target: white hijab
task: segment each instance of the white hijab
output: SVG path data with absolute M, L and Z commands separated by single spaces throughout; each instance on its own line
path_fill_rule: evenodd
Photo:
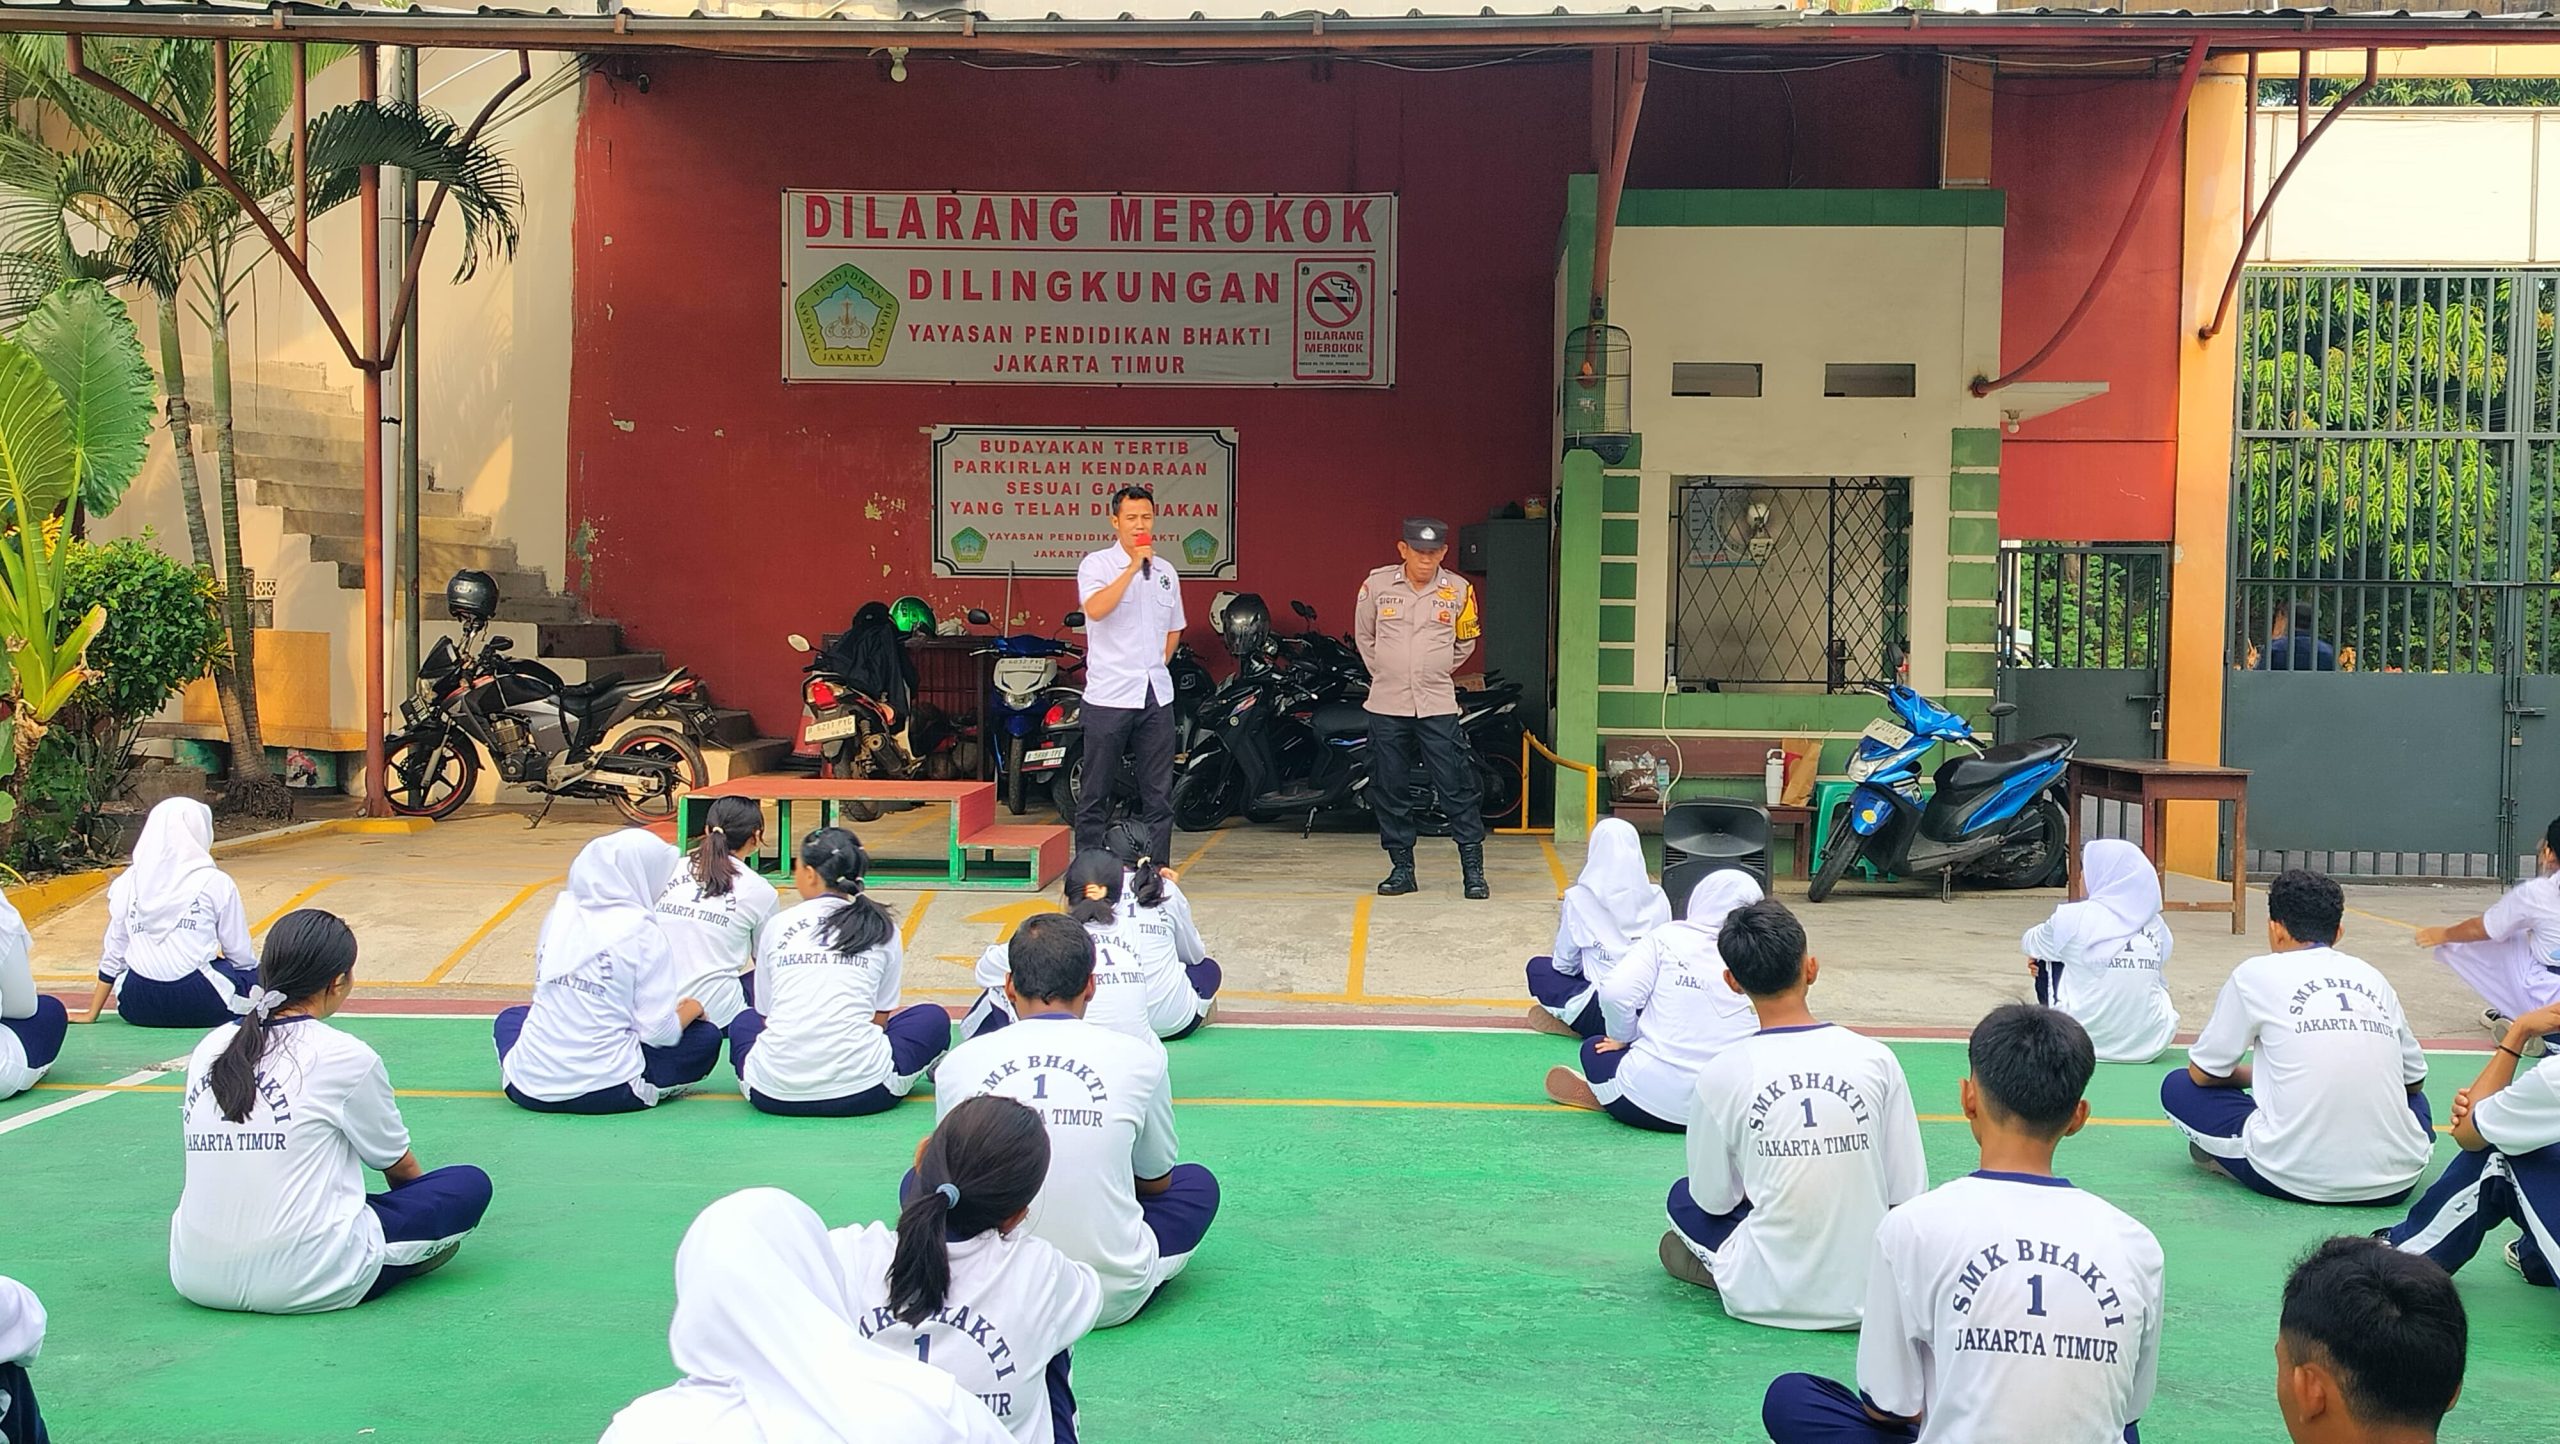
M 546 982 L 571 974 L 608 951 L 638 966 L 667 959 L 671 952 L 654 910 L 673 877 L 682 857 L 670 844 L 643 830 L 630 827 L 598 838 L 582 849 L 571 866 L 565 888 L 545 919 L 537 949 L 537 979 Z
M 1623 955 L 1635 940 L 1672 920 L 1667 896 L 1648 876 L 1637 830 L 1624 819 L 1614 817 L 1601 820 L 1590 832 L 1585 864 L 1573 886 L 1566 891 L 1562 906 L 1568 920 L 1579 925 L 1579 934 L 1612 956 Z
M 1724 918 L 1735 909 L 1763 899 L 1765 893 L 1747 872 L 1729 868 L 1710 872 L 1692 888 L 1684 918 L 1666 924 L 1650 935 L 1658 949 L 1691 962 L 1713 957 L 1714 944 Z
M 640 1400 L 618 1417 L 607 1439 L 706 1441 L 700 1426 L 718 1419 L 717 1444 L 916 1444 L 1009 1439 L 1001 1425 L 948 1374 L 889 1352 L 863 1338 L 853 1323 L 859 1311 L 823 1222 L 803 1201 L 777 1188 L 751 1188 L 715 1201 L 696 1219 L 679 1248 L 675 1265 L 677 1300 L 669 1335 L 673 1360 L 686 1377 L 673 1388 Z
M 110 886 L 110 908 L 124 917 L 129 936 L 157 939 L 183 922 L 198 896 L 204 876 L 218 870 L 209 850 L 213 839 L 212 813 L 204 801 L 172 796 L 155 805 L 149 813 L 134 850 L 131 866 Z
M 2085 843 L 2081 860 L 2086 899 L 2061 905 L 2045 927 L 2056 962 L 2102 964 L 2114 958 L 2124 945 L 2160 916 L 2162 900 L 2159 877 L 2136 844 L 2120 839 L 2098 839 Z

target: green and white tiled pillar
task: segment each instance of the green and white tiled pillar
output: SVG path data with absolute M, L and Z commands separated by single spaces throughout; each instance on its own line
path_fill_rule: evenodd
M 1629 471 L 1609 471 L 1594 452 L 1574 449 L 1564 457 L 1558 505 L 1557 718 L 1556 749 L 1560 756 L 1597 766 L 1600 760 L 1599 689 L 1629 687 L 1636 677 L 1641 490 L 1634 454 L 1623 463 Z M 1583 775 L 1560 767 L 1555 782 L 1555 839 L 1559 845 L 1580 844 L 1587 835 Z
M 1996 685 L 1996 604 L 1999 575 L 1999 430 L 1987 428 L 1965 428 L 1952 431 L 1951 473 L 1947 522 L 1947 588 L 1944 705 L 1985 725 Z

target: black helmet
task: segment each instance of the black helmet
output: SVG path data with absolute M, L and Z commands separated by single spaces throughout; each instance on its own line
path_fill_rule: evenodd
M 1118 858 L 1125 868 L 1134 868 L 1141 858 L 1150 856 L 1149 834 L 1145 825 L 1136 818 L 1124 815 L 1114 819 L 1106 828 L 1105 837 L 1106 848 Z M 1155 859 L 1160 865 L 1166 860 Z
M 502 598 L 493 577 L 483 571 L 466 569 L 456 572 L 448 582 L 446 598 L 450 614 L 456 620 L 472 626 L 485 625 L 493 619 Z
M 1215 620 L 1231 653 L 1241 658 L 1257 654 L 1269 633 L 1270 613 L 1262 598 L 1257 593 L 1241 593 L 1231 599 Z

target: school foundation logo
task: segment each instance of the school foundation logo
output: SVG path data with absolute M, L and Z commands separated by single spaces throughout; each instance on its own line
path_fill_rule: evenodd
M 1207 568 L 1215 561 L 1219 548 L 1218 537 L 1204 529 L 1192 531 L 1182 538 L 1181 546 L 1187 566 L 1193 569 Z
M 884 360 L 892 339 L 899 306 L 896 295 L 849 262 L 826 273 L 796 298 L 795 311 L 808 356 L 814 365 L 837 367 L 878 367 Z
M 988 545 L 986 537 L 973 526 L 952 534 L 950 544 L 955 560 L 964 565 L 976 565 L 983 561 Z

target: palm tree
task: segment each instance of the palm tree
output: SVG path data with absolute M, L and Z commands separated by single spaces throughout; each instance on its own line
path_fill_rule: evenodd
M 220 581 L 230 657 L 215 675 L 233 755 L 232 807 L 261 812 L 286 811 L 291 802 L 268 766 L 256 708 L 255 647 L 239 524 L 228 323 L 250 270 L 269 255 L 251 218 L 212 173 L 145 118 L 72 77 L 58 37 L 18 36 L 0 42 L 0 320 L 69 275 L 144 287 L 155 301 L 164 392 L 193 560 Z M 286 123 L 291 84 L 277 46 L 242 43 L 229 50 L 229 134 L 218 138 L 214 46 L 191 40 L 89 40 L 85 64 L 167 115 L 211 149 L 227 151 L 233 176 L 273 214 L 291 206 L 292 162 Z M 446 187 L 464 223 L 462 278 L 485 257 L 512 255 L 521 194 L 511 168 L 484 142 L 466 139 L 448 117 L 426 109 L 359 102 L 314 116 L 305 135 L 313 216 L 353 199 L 365 165 L 399 166 Z M 222 550 L 217 566 L 195 457 L 178 307 L 188 290 L 211 338 L 213 431 Z M 322 64 L 346 49 L 312 46 Z

